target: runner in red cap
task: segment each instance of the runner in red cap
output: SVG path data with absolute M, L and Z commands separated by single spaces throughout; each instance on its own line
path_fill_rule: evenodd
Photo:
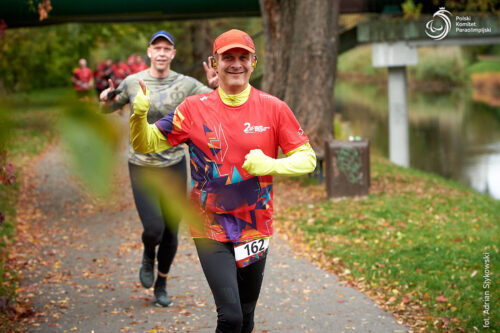
M 143 82 L 134 103 L 134 114 L 130 119 L 130 137 L 135 150 L 145 153 L 184 143 L 189 145 L 192 183 L 191 199 L 199 207 L 203 217 L 203 226 L 191 225 L 191 231 L 203 270 L 215 300 L 218 314 L 216 332 L 233 332 L 251 333 L 254 328 L 254 314 L 261 287 L 270 237 L 273 232 L 273 175 L 297 175 L 313 172 L 317 160 L 307 137 L 289 108 L 284 102 L 273 96 L 251 87 L 248 82 L 257 62 L 254 43 L 248 34 L 239 30 L 229 30 L 215 39 L 211 64 L 218 72 L 219 88 L 212 92 L 189 97 L 172 112 L 151 125 L 147 123 L 148 110 L 154 91 L 149 92 Z M 277 159 L 279 147 L 287 157 Z

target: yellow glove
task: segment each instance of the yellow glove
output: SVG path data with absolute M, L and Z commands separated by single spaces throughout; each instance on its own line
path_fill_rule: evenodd
M 276 160 L 266 155 L 259 149 L 252 149 L 245 157 L 245 161 L 242 167 L 249 173 L 256 176 L 268 175 L 272 173 L 275 168 Z
M 259 149 L 251 150 L 245 157 L 245 161 L 242 167 L 249 173 L 256 176 L 271 175 L 284 175 L 293 176 L 305 174 L 314 171 L 316 164 L 316 157 L 309 143 L 307 143 L 288 153 L 286 158 L 276 159 L 270 157 L 266 155 Z
M 140 117 L 141 117 L 148 114 L 147 113 L 151 104 L 150 99 L 150 94 L 145 84 L 142 80 L 139 80 L 140 90 L 139 88 L 135 99 L 134 100 L 133 106 L 134 114 L 135 114 Z
M 149 91 L 147 90 L 146 86 L 141 79 L 139 83 L 141 87 L 138 92 L 133 104 L 134 113 L 130 118 L 130 136 L 132 147 L 136 152 L 143 153 L 160 152 L 171 147 L 170 143 L 154 124 L 148 124 L 147 119 L 147 115 L 150 105 Z

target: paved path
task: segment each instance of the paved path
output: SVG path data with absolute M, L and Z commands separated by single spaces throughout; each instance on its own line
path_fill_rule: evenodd
M 142 251 L 140 243 L 140 223 L 134 207 L 124 163 L 117 180 L 117 199 L 110 205 L 100 205 L 81 192 L 65 166 L 60 148 L 55 146 L 39 159 L 28 180 L 31 186 L 24 186 L 24 213 L 20 215 L 25 231 L 18 248 L 29 250 L 22 273 L 22 293 L 35 304 L 36 320 L 25 327 L 28 332 L 214 332 L 216 317 L 215 307 L 207 284 L 202 273 L 192 241 L 184 228 L 181 232 L 180 246 L 168 282 L 168 289 L 175 303 L 170 308 L 159 308 L 152 305 L 152 290 L 144 290 L 138 282 L 138 270 Z M 336 276 L 318 268 L 303 258 L 296 258 L 290 245 L 277 237 L 273 237 L 262 290 L 256 313 L 256 332 L 408 332 L 410 328 L 396 324 L 391 314 L 382 311 L 367 297 L 355 289 L 342 285 Z

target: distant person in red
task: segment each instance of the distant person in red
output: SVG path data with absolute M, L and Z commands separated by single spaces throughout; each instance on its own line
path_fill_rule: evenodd
M 115 77 L 115 80 L 112 82 L 117 86 L 130 74 L 130 70 L 128 65 L 126 63 L 119 59 L 117 59 L 115 63 L 112 66 Z
M 93 85 L 93 74 L 91 70 L 87 66 L 87 61 L 83 58 L 79 60 L 79 67 L 73 71 L 72 80 L 76 92 L 79 98 L 83 98 L 89 96 L 91 90 Z
M 94 76 L 95 86 L 97 93 L 98 96 L 100 96 L 100 93 L 107 88 L 108 84 L 107 79 L 106 81 L 104 70 L 105 72 L 105 66 L 104 62 L 99 62 L 94 72 Z
M 136 55 L 135 58 L 133 69 L 133 72 L 136 73 L 144 70 L 149 68 L 148 66 L 141 56 Z
M 104 63 L 104 67 L 103 72 L 104 78 L 106 82 L 106 88 L 110 87 L 109 86 L 109 82 L 110 78 L 115 84 L 116 80 L 115 73 L 113 67 L 113 61 L 110 59 L 106 59 Z
M 131 54 L 127 59 L 127 64 L 129 68 L 129 74 L 134 74 L 136 73 L 135 68 L 135 60 L 136 56 L 135 54 Z

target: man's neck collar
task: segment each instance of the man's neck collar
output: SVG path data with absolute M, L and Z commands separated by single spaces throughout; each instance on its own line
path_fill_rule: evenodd
M 251 91 L 251 87 L 249 83 L 246 88 L 242 91 L 236 94 L 228 94 L 220 87 L 218 88 L 218 92 L 220 97 L 224 104 L 231 106 L 239 106 L 245 103 L 248 99 Z
M 154 68 L 150 67 L 149 72 L 150 75 L 155 78 L 165 78 L 169 75 L 170 71 L 170 68 L 167 68 L 165 71 L 161 72 L 158 71 L 153 69 Z

